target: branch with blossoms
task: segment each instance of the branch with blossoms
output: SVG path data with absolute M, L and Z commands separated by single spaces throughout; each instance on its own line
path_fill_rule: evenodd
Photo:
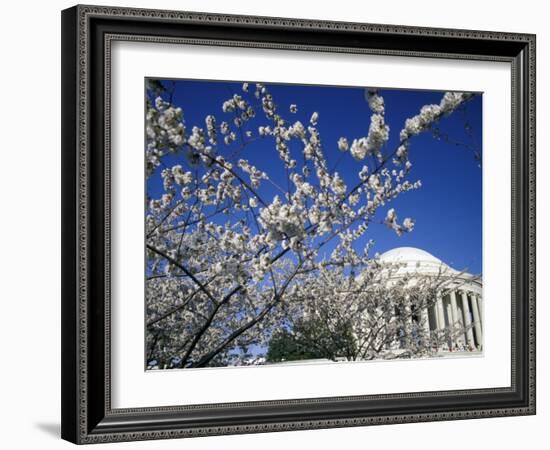
M 301 302 L 298 291 L 304 282 L 303 273 L 314 274 L 353 266 L 367 270 L 372 263 L 367 247 L 357 251 L 357 242 L 364 237 L 379 211 L 383 210 L 383 222 L 398 235 L 413 231 L 414 219 L 406 218 L 400 222 L 395 208 L 386 208 L 398 196 L 421 187 L 421 181 L 408 181 L 412 165 L 409 156 L 410 139 L 437 123 L 471 98 L 468 93 L 445 93 L 439 105 L 427 105 L 405 123 L 396 147 L 388 150 L 389 128 L 385 121 L 384 100 L 375 90 L 367 90 L 367 97 L 371 115 L 367 135 L 350 139 L 343 136 L 335 144 L 344 158 L 349 156 L 357 163 L 356 178 L 350 188 L 335 168 L 330 168 L 319 129 L 320 115 L 313 111 L 307 124 L 291 119 L 299 110 L 294 104 L 285 112 L 280 109 L 266 85 L 243 83 L 242 92 L 236 93 L 222 103 L 220 113 L 207 115 L 203 125 L 186 126 L 183 108 L 173 103 L 173 94 L 165 95 L 162 84 L 150 82 L 147 99 L 146 126 L 146 172 L 149 184 L 162 184 L 162 193 L 147 199 L 146 223 L 147 277 L 146 291 L 148 356 L 150 368 L 196 367 L 237 364 L 252 346 L 266 346 L 274 330 L 288 319 L 288 311 Z M 242 156 L 254 146 L 274 152 L 280 167 L 258 167 Z M 285 175 L 281 186 L 269 174 L 277 169 Z M 334 248 L 328 257 L 323 251 L 333 241 Z

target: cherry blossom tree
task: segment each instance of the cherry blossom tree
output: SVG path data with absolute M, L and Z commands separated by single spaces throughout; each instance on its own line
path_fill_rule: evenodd
M 149 180 L 161 180 L 162 194 L 147 198 L 146 219 L 146 339 L 148 368 L 189 368 L 243 364 L 252 346 L 266 348 L 275 330 L 315 317 L 337 328 L 337 314 L 345 312 L 355 349 L 345 356 L 349 359 L 369 359 L 375 357 L 382 342 L 394 340 L 398 329 L 408 320 L 406 313 L 390 318 L 406 297 L 420 308 L 442 280 L 425 278 L 413 288 L 396 283 L 383 287 L 380 264 L 370 257 L 371 242 L 359 251 L 355 243 L 366 236 L 370 226 L 380 220 L 398 235 L 414 230 L 414 218 L 399 220 L 397 211 L 387 206 L 398 196 L 421 187 L 421 180 L 410 181 L 412 165 L 409 157 L 413 138 L 420 133 L 434 130 L 434 125 L 464 105 L 474 94 L 445 92 L 439 104 L 426 105 L 404 122 L 396 147 L 388 148 L 390 134 L 383 97 L 375 90 L 365 90 L 371 114 L 368 130 L 365 136 L 343 136 L 336 142 L 321 142 L 320 114 L 312 110 L 308 124 L 293 119 L 300 106 L 292 103 L 287 111 L 280 110 L 267 85 L 246 83 L 199 124 L 187 125 L 183 108 L 175 103 L 165 85 L 150 79 L 147 86 L 146 141 L 146 173 Z M 242 154 L 259 144 L 276 152 L 286 182 L 270 177 L 270 168 L 253 166 Z M 343 158 L 353 158 L 357 167 L 352 185 L 326 159 L 324 146 L 337 148 Z M 423 336 L 418 330 L 414 339 L 407 334 L 409 352 L 423 356 L 434 346 L 434 337 Z M 389 322 L 384 331 L 373 335 L 374 319 L 380 311 Z M 335 286 L 346 289 L 336 295 Z M 328 257 L 324 251 L 330 245 L 332 250 Z
M 457 323 L 441 329 L 430 330 L 427 311 L 435 306 L 437 298 L 457 289 L 463 284 L 462 274 L 443 266 L 435 273 L 402 273 L 407 263 L 383 262 L 374 257 L 366 267 L 348 267 L 341 266 L 336 269 L 321 268 L 304 276 L 299 283 L 290 308 L 286 308 L 287 322 L 283 333 L 275 336 L 276 345 L 281 336 L 294 349 L 333 361 L 344 360 L 353 361 L 380 358 L 387 359 L 432 356 L 464 334 L 467 328 Z M 286 360 L 284 352 L 279 350 L 279 360 Z

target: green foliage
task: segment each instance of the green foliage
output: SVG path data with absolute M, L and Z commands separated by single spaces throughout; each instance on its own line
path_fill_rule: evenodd
M 300 343 L 296 337 L 286 330 L 281 330 L 274 334 L 270 341 L 266 359 L 269 362 L 295 361 L 299 360 L 316 359 L 322 357 L 319 352 L 304 346 Z
M 268 362 L 294 361 L 312 359 L 327 359 L 335 361 L 342 358 L 350 361 L 355 354 L 356 346 L 355 340 L 350 326 L 346 324 L 340 324 L 335 329 L 322 320 L 300 320 L 295 323 L 291 332 L 285 329 L 275 333 L 271 339 L 266 357 Z

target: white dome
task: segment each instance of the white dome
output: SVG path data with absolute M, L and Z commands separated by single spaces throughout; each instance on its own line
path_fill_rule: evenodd
M 380 255 L 380 261 L 391 263 L 416 262 L 423 262 L 437 264 L 443 264 L 442 261 L 425 251 L 414 247 L 399 247 L 388 251 Z
M 388 251 L 379 256 L 380 262 L 388 264 L 396 264 L 400 265 L 395 274 L 399 276 L 409 273 L 438 274 L 442 271 L 449 273 L 457 273 L 454 270 L 437 258 L 425 251 L 417 248 L 409 247 L 400 247 Z
M 398 247 L 384 253 L 379 256 L 379 262 L 390 265 L 397 264 L 397 269 L 392 273 L 391 278 L 399 278 L 403 276 L 411 274 L 432 275 L 450 277 L 458 277 L 456 283 L 459 288 L 466 288 L 481 294 L 482 282 L 469 273 L 457 271 L 426 251 L 412 247 Z

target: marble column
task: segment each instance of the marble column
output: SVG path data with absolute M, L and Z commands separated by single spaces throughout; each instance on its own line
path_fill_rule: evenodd
M 479 309 L 478 300 L 478 296 L 474 294 L 471 297 L 472 304 L 472 308 L 474 323 L 475 336 L 476 338 L 477 346 L 480 350 L 483 341 L 482 339 L 481 318 Z
M 423 325 L 424 333 L 428 336 L 429 336 L 430 330 L 429 317 L 428 308 L 424 308 L 421 312 L 421 319 L 423 323 Z
M 452 309 L 450 301 L 447 302 L 444 298 L 444 304 L 447 320 L 446 324 L 447 323 L 450 328 L 453 322 L 453 318 Z
M 392 340 L 391 341 L 387 343 L 389 351 L 390 350 L 396 350 L 400 348 L 400 340 L 398 336 L 394 336 Z M 390 319 L 390 324 L 392 324 L 392 322 L 396 322 L 399 320 L 398 316 L 398 312 L 397 308 L 394 307 L 393 317 L 391 318 Z
M 483 311 L 483 303 L 482 296 L 478 294 L 475 294 L 478 311 L 480 319 L 480 321 L 479 323 L 482 334 L 483 334 L 483 318 L 484 320 Z
M 409 299 L 407 299 L 407 303 L 405 309 L 406 320 L 405 321 L 406 326 L 406 330 L 407 336 L 411 334 L 414 327 L 413 318 L 413 311 L 412 304 Z
M 444 298 L 444 306 L 447 319 L 448 331 L 449 334 L 447 343 L 450 349 L 453 349 L 454 345 L 453 332 L 452 333 L 453 327 L 453 323 L 454 323 L 451 303 L 449 298 Z
M 444 313 L 443 300 L 440 294 L 437 295 L 436 306 L 436 313 L 438 325 L 438 329 L 441 330 L 445 328 L 445 318 Z
M 464 325 L 467 329 L 466 332 L 467 344 L 469 348 L 475 349 L 475 344 L 473 332 L 472 327 L 472 322 L 470 314 L 470 309 L 469 307 L 467 294 L 464 290 L 460 292 L 462 303 L 463 312 L 464 318 Z
M 452 316 L 452 329 L 454 330 L 460 327 L 460 324 L 462 321 L 459 316 L 456 297 L 456 294 L 453 290 L 450 294 L 450 300 Z M 463 340 L 461 336 L 455 336 L 455 342 L 459 347 L 463 345 Z
M 444 330 L 445 328 L 445 316 L 444 311 L 443 300 L 440 294 L 437 294 L 436 309 L 436 314 L 438 325 L 438 330 Z M 444 350 L 448 350 L 448 343 L 446 343 L 442 345 Z
M 435 330 L 439 330 L 440 328 L 439 316 L 437 306 L 437 302 L 431 306 L 431 311 L 432 311 L 435 324 Z

